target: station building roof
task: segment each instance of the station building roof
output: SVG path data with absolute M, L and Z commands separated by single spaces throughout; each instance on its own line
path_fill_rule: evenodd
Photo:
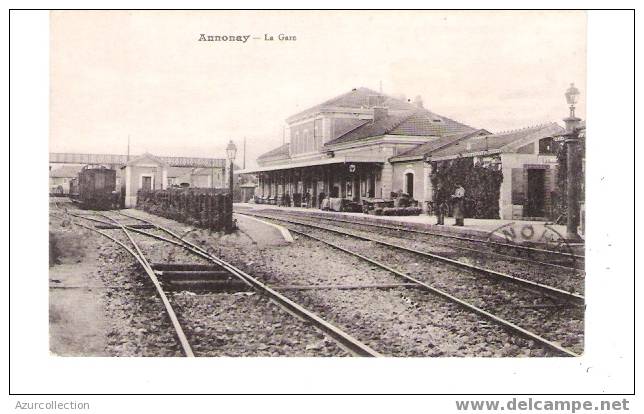
M 461 134 L 469 134 L 478 130 L 465 124 L 435 113 L 415 104 L 383 94 L 368 88 L 360 87 L 330 99 L 287 118 L 288 123 L 326 110 L 333 111 L 343 111 L 349 113 L 353 110 L 359 111 L 360 116 L 353 119 L 345 119 L 341 130 L 335 130 L 334 135 L 323 146 L 322 152 L 335 150 L 337 146 L 356 142 L 373 137 L 389 135 L 427 137 L 429 141 L 437 137 L 450 136 Z M 280 163 L 287 163 L 290 159 L 289 144 L 287 143 L 261 155 L 257 159 L 260 165 Z M 382 110 L 376 118 L 375 110 L 378 106 Z M 376 119 L 363 119 L 369 115 L 373 115 Z
M 247 174 L 291 169 L 323 165 L 350 163 L 377 163 L 382 164 L 386 161 L 382 157 L 378 156 L 350 155 L 345 155 L 341 156 L 335 156 L 331 158 L 323 158 L 312 160 L 286 163 L 277 165 L 261 166 L 256 168 L 241 170 L 237 172 L 240 174 Z
M 363 120 L 358 127 L 326 143 L 325 147 L 357 141 L 371 137 L 385 135 L 425 136 L 432 137 L 437 137 L 462 133 L 470 133 L 477 130 L 469 126 L 434 113 L 425 109 L 416 109 L 403 113 L 389 114 L 377 120 Z
M 286 120 L 289 122 L 310 115 L 320 112 L 326 109 L 340 108 L 351 109 L 360 109 L 369 108 L 375 105 L 373 101 L 374 97 L 381 97 L 377 104 L 385 106 L 393 110 L 412 110 L 417 107 L 412 104 L 364 87 L 355 88 L 348 92 L 327 100 L 319 104 L 306 109 L 291 116 Z

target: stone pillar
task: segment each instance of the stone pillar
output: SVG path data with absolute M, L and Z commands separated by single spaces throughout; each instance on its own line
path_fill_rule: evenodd
M 431 181 L 432 167 L 430 162 L 423 162 L 423 172 L 424 192 L 424 196 L 422 202 L 422 208 L 424 213 L 427 213 L 428 209 L 428 202 L 433 201 L 433 195 L 434 189 Z
M 502 175 L 503 177 L 500 188 L 499 201 L 499 214 L 501 219 L 508 220 L 513 220 L 512 188 L 512 167 L 506 167 L 502 156 Z
M 135 207 L 136 203 L 136 192 L 132 193 L 132 174 L 131 166 L 126 166 L 125 171 L 125 207 L 130 208 Z
M 385 162 L 382 169 L 381 175 L 381 179 L 382 199 L 390 199 L 390 194 L 392 191 L 393 171 L 393 167 L 389 162 Z

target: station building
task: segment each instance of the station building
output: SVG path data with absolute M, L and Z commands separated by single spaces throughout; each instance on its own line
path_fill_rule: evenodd
M 459 158 L 470 158 L 473 164 L 482 163 L 502 171 L 503 177 L 499 199 L 499 218 L 507 219 L 526 218 L 543 219 L 547 215 L 556 172 L 556 156 L 554 151 L 553 137 L 561 134 L 563 129 L 555 123 L 495 134 L 485 129 L 478 129 L 435 113 L 425 108 L 419 96 L 412 101 L 394 98 L 366 88 L 357 88 L 287 118 L 286 143 L 260 156 L 257 160 L 259 167 L 241 172 L 257 174 L 258 180 L 255 195 L 263 201 L 278 204 L 287 197 L 291 205 L 304 206 L 318 208 L 325 197 L 340 198 L 358 202 L 362 200 L 390 200 L 395 192 L 405 192 L 417 201 L 427 211 L 434 199 L 436 190 L 432 185 L 432 169 L 437 163 Z
M 390 97 L 366 88 L 358 88 L 287 118 L 287 143 L 258 157 L 258 169 L 242 171 L 258 173 L 257 196 L 271 198 L 297 195 L 310 194 L 311 206 L 320 206 L 321 195 L 358 201 L 363 198 L 389 199 L 393 190 L 393 167 L 389 160 L 393 156 L 427 142 L 444 136 L 475 131 L 472 127 L 434 113 L 424 108 L 419 97 L 412 103 Z

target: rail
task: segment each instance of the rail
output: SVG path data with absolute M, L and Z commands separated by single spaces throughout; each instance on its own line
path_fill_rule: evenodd
M 585 304 L 585 296 L 576 293 L 572 293 L 555 287 L 528 280 L 504 273 L 463 262 L 435 254 L 414 249 L 349 232 L 330 228 L 296 220 L 245 212 L 236 212 L 235 214 L 245 215 L 276 220 L 331 232 L 352 237 L 412 253 L 432 259 L 440 261 L 481 274 L 481 275 L 512 283 L 518 284 L 528 288 L 536 289 L 544 293 L 570 301 L 579 304 Z
M 500 325 L 507 330 L 538 343 L 560 355 L 572 357 L 578 357 L 580 355 L 553 342 L 548 340 L 537 334 L 508 321 L 454 296 L 442 290 L 414 278 L 387 265 L 350 250 L 331 242 L 324 240 L 312 235 L 289 227 L 289 231 L 320 242 L 351 255 L 359 258 L 417 285 L 430 292 L 439 296 Z M 241 213 L 236 214 L 246 215 Z M 288 220 L 281 220 L 288 222 Z

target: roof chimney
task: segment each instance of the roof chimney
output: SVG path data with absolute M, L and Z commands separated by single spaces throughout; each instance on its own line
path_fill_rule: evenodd
M 424 108 L 423 103 L 422 97 L 419 95 L 418 95 L 414 98 L 414 102 L 413 103 L 419 108 Z
M 388 116 L 388 108 L 383 106 L 374 106 L 373 109 L 373 121 L 375 122 L 380 120 L 383 119 Z

